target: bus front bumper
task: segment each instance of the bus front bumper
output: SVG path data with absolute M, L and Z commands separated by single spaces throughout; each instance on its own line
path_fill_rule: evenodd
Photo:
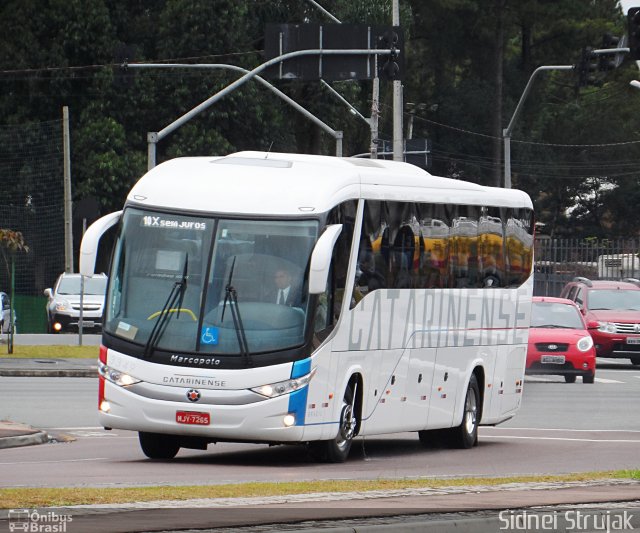
M 290 407 L 289 394 L 255 403 L 240 405 L 219 405 L 179 402 L 146 398 L 105 380 L 101 387 L 104 387 L 99 406 L 99 422 L 103 427 L 136 431 L 201 437 L 211 441 L 260 442 L 271 443 L 304 442 L 303 414 L 292 412 Z

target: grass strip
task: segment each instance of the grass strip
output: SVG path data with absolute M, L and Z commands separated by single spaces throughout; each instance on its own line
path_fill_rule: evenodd
M 572 482 L 581 482 L 597 480 L 632 479 L 640 480 L 640 470 L 624 470 L 617 471 L 582 473 L 563 475 L 545 475 L 491 478 L 401 479 L 314 481 L 274 483 L 250 483 L 215 485 L 133 487 L 125 488 L 10 488 L 0 489 L 0 509 L 66 506 L 88 504 L 98 505 L 165 500 L 175 501 L 206 498 L 242 498 L 317 493 L 364 492 L 368 491 L 471 486 L 498 486 L 513 483 Z
M 92 358 L 97 359 L 99 354 L 99 346 L 57 345 L 28 345 L 23 346 L 14 344 L 14 350 L 12 354 L 7 354 L 7 347 L 0 348 L 1 353 L 0 358 L 74 358 Z

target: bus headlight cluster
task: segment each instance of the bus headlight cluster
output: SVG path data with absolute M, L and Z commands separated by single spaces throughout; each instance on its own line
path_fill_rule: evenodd
M 100 375 L 111 382 L 117 385 L 124 387 L 132 385 L 141 382 L 141 380 L 137 379 L 130 375 L 124 372 L 119 371 L 104 364 L 100 361 L 98 370 Z
M 616 333 L 616 326 L 614 323 L 606 322 L 600 322 L 599 324 L 598 331 L 602 332 L 611 333 Z
M 577 349 L 582 352 L 585 352 L 589 350 L 593 347 L 593 340 L 592 338 L 590 335 L 583 337 L 577 342 Z
M 302 388 L 307 385 L 315 373 L 315 368 L 312 371 L 304 376 L 270 384 L 263 385 L 258 387 L 252 388 L 250 390 L 266 397 L 271 398 L 294 392 Z

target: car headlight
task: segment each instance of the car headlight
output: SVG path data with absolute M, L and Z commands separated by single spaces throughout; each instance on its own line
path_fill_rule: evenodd
M 70 305 L 68 301 L 64 300 L 60 300 L 62 301 L 57 301 L 55 304 L 55 310 L 58 311 L 65 311 L 69 309 L 70 309 Z
M 614 323 L 606 322 L 599 322 L 599 324 L 598 331 L 602 332 L 611 333 L 616 333 L 616 326 Z
M 585 352 L 589 350 L 593 347 L 593 340 L 592 338 L 590 335 L 583 337 L 577 342 L 577 349 L 582 352 Z
M 98 370 L 100 375 L 109 381 L 117 385 L 124 387 L 132 385 L 141 382 L 141 380 L 137 379 L 130 375 L 124 372 L 122 372 L 108 366 L 101 362 L 99 362 Z
M 316 369 L 314 368 L 311 372 L 303 376 L 275 383 L 264 385 L 249 389 L 266 397 L 271 398 L 294 392 L 302 388 L 307 385 L 315 373 Z

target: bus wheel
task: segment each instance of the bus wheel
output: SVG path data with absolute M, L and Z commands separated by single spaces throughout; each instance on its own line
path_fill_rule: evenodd
M 143 432 L 139 432 L 139 440 L 142 451 L 148 457 L 152 459 L 173 459 L 178 452 L 180 448 L 178 440 L 175 436 L 171 435 L 160 434 Z
M 329 462 L 334 463 L 345 462 L 348 457 L 352 443 L 356 433 L 357 421 L 355 410 L 354 394 L 350 386 L 348 387 L 343 398 L 338 435 L 333 439 L 325 441 L 313 442 L 310 446 L 313 457 Z
M 451 428 L 450 433 L 450 443 L 453 447 L 467 449 L 472 447 L 477 444 L 478 432 L 478 422 L 479 388 L 475 374 L 472 373 L 465 399 L 464 410 L 462 422 L 459 427 Z

